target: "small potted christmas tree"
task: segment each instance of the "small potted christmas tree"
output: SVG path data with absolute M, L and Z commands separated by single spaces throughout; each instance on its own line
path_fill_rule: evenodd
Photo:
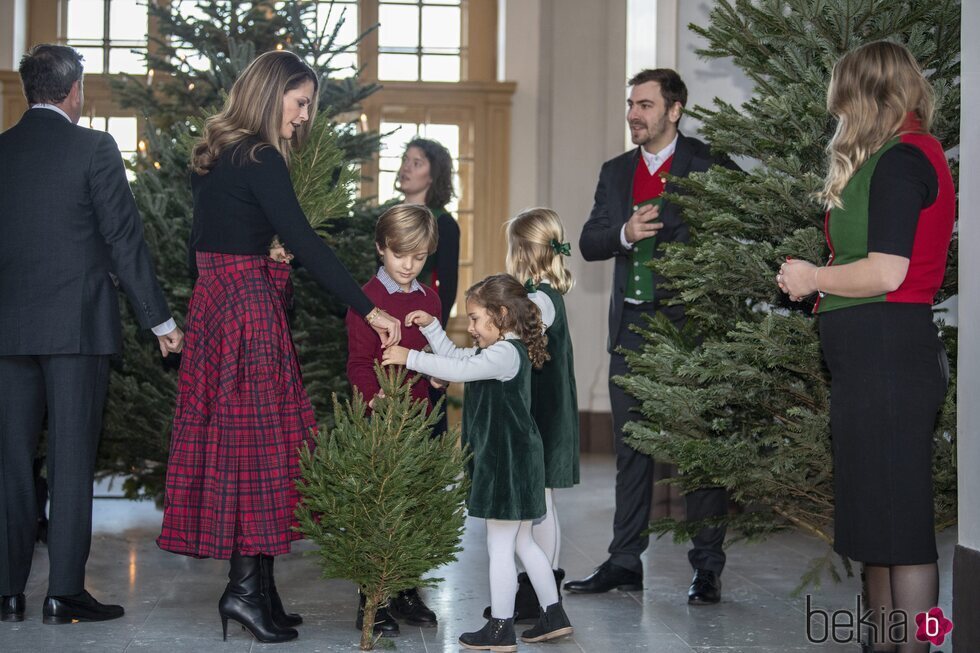
M 384 371 L 376 369 L 383 394 L 377 396 L 370 416 L 361 394 L 342 404 L 334 397 L 334 427 L 315 436 L 316 447 L 300 452 L 302 479 L 297 482 L 302 499 L 296 513 L 303 534 L 318 545 L 323 577 L 348 579 L 359 586 L 366 599 L 360 650 L 371 650 L 374 644 L 373 629 L 377 607 L 384 604 L 393 593 L 410 588 L 435 585 L 441 578 L 421 578 L 430 570 L 456 560 L 465 518 L 464 505 L 467 489 L 463 474 L 465 455 L 456 444 L 455 431 L 437 439 L 430 436 L 438 414 L 435 410 L 427 417 L 424 402 L 412 399 L 405 371 Z

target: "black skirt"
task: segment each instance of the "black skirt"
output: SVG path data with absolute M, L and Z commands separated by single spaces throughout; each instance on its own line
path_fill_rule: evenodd
M 824 358 L 831 373 L 831 426 L 834 466 L 835 524 L 835 551 L 853 560 L 880 565 L 907 565 L 934 563 L 938 558 L 935 541 L 932 477 L 933 433 L 946 390 L 945 355 L 929 305 L 879 302 L 839 309 L 820 315 L 820 335 Z

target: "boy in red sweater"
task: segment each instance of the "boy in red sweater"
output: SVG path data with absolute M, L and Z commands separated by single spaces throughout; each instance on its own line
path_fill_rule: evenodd
M 428 256 L 436 250 L 438 242 L 438 226 L 433 214 L 424 205 L 405 204 L 392 207 L 379 217 L 375 232 L 375 244 L 382 263 L 376 274 L 362 289 L 375 305 L 403 323 L 407 314 L 420 309 L 432 315 L 441 315 L 441 302 L 435 290 L 420 283 L 417 278 Z M 380 390 L 373 364 L 382 360 L 382 345 L 377 335 L 362 317 L 349 310 L 345 319 L 348 336 L 347 376 L 353 388 L 361 393 L 371 407 Z M 416 588 L 392 596 L 388 608 L 378 608 L 374 629 L 375 634 L 394 636 L 399 635 L 399 626 L 393 616 L 415 626 L 437 626 L 436 616 L 423 602 Z M 400 345 L 412 349 L 421 350 L 429 344 L 417 325 L 403 326 Z M 429 412 L 432 408 L 429 398 L 429 380 L 416 374 L 411 393 L 414 399 L 427 401 Z M 362 595 L 355 626 L 360 630 L 363 620 L 364 599 Z

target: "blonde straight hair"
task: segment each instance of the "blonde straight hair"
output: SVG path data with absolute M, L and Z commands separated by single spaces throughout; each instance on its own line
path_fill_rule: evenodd
M 220 112 L 207 119 L 202 136 L 193 149 L 190 167 L 198 174 L 206 174 L 213 167 L 224 150 L 254 136 L 260 141 L 243 153 L 252 161 L 257 161 L 256 150 L 267 145 L 273 147 L 282 155 L 288 166 L 291 152 L 300 148 L 307 141 L 316 113 L 318 92 L 318 79 L 313 69 L 294 53 L 284 50 L 266 52 L 252 61 L 234 82 L 223 108 Z M 309 109 L 309 119 L 295 130 L 291 139 L 282 139 L 281 134 L 283 115 L 283 96 L 289 91 L 299 87 L 307 81 L 313 81 L 314 93 Z
M 375 244 L 380 249 L 389 249 L 396 254 L 402 255 L 424 250 L 430 255 L 434 253 L 438 246 L 438 228 L 436 220 L 432 213 L 426 206 L 418 204 L 400 204 L 389 208 L 378 218 L 375 231 Z
M 536 283 L 547 281 L 561 294 L 567 293 L 572 287 L 574 282 L 570 271 L 566 268 L 561 254 L 556 251 L 553 242 L 564 243 L 564 230 L 557 212 L 547 208 L 531 208 L 523 211 L 506 223 L 508 246 L 506 258 L 506 271 L 522 283 L 529 278 Z
M 841 193 L 853 174 L 877 151 L 895 136 L 911 131 L 928 132 L 932 123 L 934 107 L 934 94 L 918 63 L 906 47 L 892 42 L 879 41 L 863 45 L 845 54 L 834 67 L 827 95 L 827 110 L 838 119 L 836 131 L 827 148 L 829 163 L 825 185 L 817 195 L 827 209 L 842 208 Z M 910 113 L 918 120 L 917 126 L 907 121 Z

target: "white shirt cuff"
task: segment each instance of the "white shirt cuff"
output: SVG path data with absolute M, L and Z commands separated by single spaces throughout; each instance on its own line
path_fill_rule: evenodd
M 625 235 L 625 231 L 626 225 L 624 224 L 620 232 L 620 242 L 623 248 L 628 251 L 632 251 L 632 244 L 628 242 Z
M 153 333 L 155 336 L 164 336 L 174 331 L 177 327 L 175 320 L 171 318 L 165 322 L 151 328 Z

